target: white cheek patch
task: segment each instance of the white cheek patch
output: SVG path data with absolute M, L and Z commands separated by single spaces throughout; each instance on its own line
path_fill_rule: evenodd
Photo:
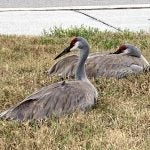
M 70 51 L 77 50 L 79 45 L 79 42 L 76 42 L 74 46 L 70 49 Z
M 127 49 L 123 51 L 124 54 L 128 54 L 129 52 L 129 50 Z

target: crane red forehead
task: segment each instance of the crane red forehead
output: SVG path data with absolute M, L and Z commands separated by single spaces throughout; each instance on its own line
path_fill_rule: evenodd
M 119 54 L 125 52 L 123 51 L 127 49 L 127 48 L 125 44 L 121 45 L 113 54 Z
M 75 38 L 71 41 L 70 46 L 75 46 L 73 45 L 77 42 L 77 38 Z
M 123 52 L 123 51 L 127 49 L 126 45 L 124 44 L 120 46 L 117 51 Z

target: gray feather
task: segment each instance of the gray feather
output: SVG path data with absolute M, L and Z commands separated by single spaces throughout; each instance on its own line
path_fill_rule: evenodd
M 118 79 L 118 76 L 123 77 L 130 74 L 135 73 L 140 73 L 144 66 L 146 65 L 142 58 L 135 57 L 122 54 L 103 54 L 97 53 L 89 56 L 86 62 L 86 72 L 88 77 L 97 77 L 101 76 L 112 77 L 117 77 Z M 65 77 L 74 76 L 74 75 L 76 68 L 76 64 L 78 60 L 77 56 L 75 55 L 71 56 L 69 56 L 64 58 L 60 60 L 49 70 L 49 74 L 58 75 L 58 74 L 63 77 Z M 69 61 L 64 61 L 67 60 Z M 64 62 L 66 63 L 61 63 Z
M 65 83 L 65 84 L 61 82 L 45 87 L 38 91 L 34 93 L 23 101 L 17 105 L 4 112 L 0 114 L 0 117 L 3 118 L 15 120 L 20 120 L 41 119 L 47 118 L 54 115 L 55 116 L 60 116 L 64 114 L 73 112 L 77 109 L 84 111 L 91 107 L 95 104 L 96 95 L 90 84 L 86 82 L 76 81 L 70 81 L 72 82 Z

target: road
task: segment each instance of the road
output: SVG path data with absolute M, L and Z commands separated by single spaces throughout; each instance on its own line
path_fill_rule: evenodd
M 56 7 L 73 6 L 93 6 L 110 5 L 116 5 L 133 4 L 150 4 L 150 0 L 73 0 L 75 1 L 71 0 L 0 0 L 0 8 L 5 8 L 12 7 L 10 8 L 19 7 Z

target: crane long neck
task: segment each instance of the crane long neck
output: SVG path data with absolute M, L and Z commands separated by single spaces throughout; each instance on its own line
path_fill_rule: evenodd
M 80 55 L 77 67 L 75 76 L 77 81 L 78 80 L 88 81 L 87 76 L 85 70 L 85 62 L 88 56 L 89 52 L 89 46 L 85 47 L 84 49 L 80 49 Z

